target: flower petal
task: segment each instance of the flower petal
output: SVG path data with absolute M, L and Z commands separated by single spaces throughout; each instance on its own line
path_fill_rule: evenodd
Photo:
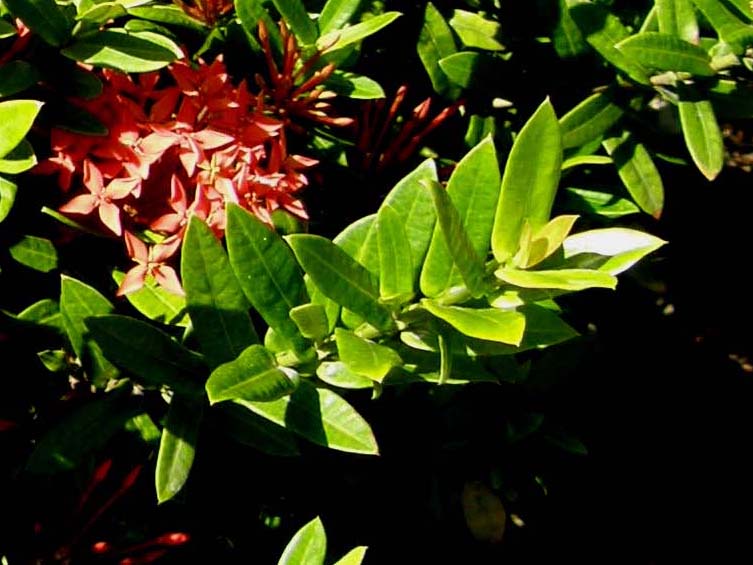
M 89 214 L 97 207 L 98 197 L 91 194 L 87 194 L 75 197 L 59 208 L 59 211 L 68 213 L 85 214 Z
M 92 194 L 99 194 L 104 187 L 104 183 L 103 176 L 99 168 L 87 159 L 84 163 L 83 167 L 84 171 L 84 178 L 83 180 L 84 184 Z
M 140 265 L 135 266 L 127 272 L 116 293 L 117 296 L 122 296 L 136 291 L 143 287 L 147 271 L 146 265 Z
M 171 267 L 164 265 L 160 265 L 152 270 L 152 273 L 159 285 L 174 294 L 181 296 L 185 295 L 180 282 L 174 269 Z
M 148 250 L 146 244 L 140 239 L 132 233 L 126 230 L 124 233 L 124 238 L 126 245 L 128 255 L 134 260 L 145 265 L 148 262 L 149 256 Z
M 120 208 L 111 202 L 101 201 L 99 207 L 99 216 L 103 224 L 107 227 L 114 233 L 117 235 L 122 235 L 122 228 L 120 218 Z

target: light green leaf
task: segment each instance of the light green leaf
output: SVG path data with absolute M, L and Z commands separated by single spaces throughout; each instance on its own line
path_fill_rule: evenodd
M 310 303 L 294 307 L 289 314 L 291 318 L 297 325 L 302 335 L 308 339 L 320 341 L 330 334 L 328 318 L 325 306 L 320 304 Z
M 8 101 L 0 102 L 0 158 L 4 158 L 22 142 L 30 129 L 41 108 L 44 103 L 34 100 L 10 100 Z
M 393 367 L 398 367 L 402 365 L 402 360 L 396 351 L 390 348 L 362 338 L 351 332 L 340 328 L 335 328 L 335 336 L 339 357 L 346 367 L 357 374 L 368 377 L 381 383 Z
M 281 238 L 253 215 L 236 205 L 232 204 L 227 206 L 227 222 L 226 237 L 230 258 L 230 262 L 242 289 L 249 301 L 267 323 L 298 353 L 305 351 L 310 347 L 289 316 L 289 311 L 294 307 L 308 302 L 303 276 L 290 249 Z
M 326 546 L 327 542 L 324 528 L 320 519 L 319 516 L 301 528 L 292 538 L 285 549 L 277 565 L 323 565 L 326 554 Z
M 457 49 L 451 29 L 433 3 L 427 2 L 424 14 L 424 21 L 420 33 L 417 45 L 417 52 L 428 74 L 435 92 L 442 94 L 446 93 L 454 98 L 453 88 L 444 72 L 439 65 L 440 60 L 456 53 Z
M 20 144 L 8 153 L 4 158 L 0 159 L 0 173 L 13 174 L 19 174 L 32 168 L 38 163 L 31 144 L 26 140 L 22 140 Z
M 383 89 L 376 81 L 365 76 L 343 71 L 336 70 L 325 83 L 328 89 L 333 91 L 338 94 L 353 99 L 371 99 L 384 98 L 385 96 Z
M 354 548 L 334 564 L 337 565 L 361 565 L 362 562 L 365 556 L 365 554 L 368 548 L 365 546 L 360 546 Z
M 272 0 L 272 2 L 282 18 L 300 41 L 305 45 L 312 45 L 316 42 L 319 35 L 316 24 L 309 16 L 303 3 L 302 0 Z
M 339 234 L 333 240 L 333 242 L 376 277 L 378 277 L 379 269 L 378 241 L 376 231 L 376 214 L 372 214 L 364 217 L 349 225 Z
M 125 296 L 132 306 L 142 314 L 151 320 L 170 325 L 187 326 L 191 323 L 186 313 L 185 297 L 169 292 L 160 286 L 152 279 L 147 279 L 142 288 Z M 111 273 L 114 280 L 119 286 L 125 278 L 125 273 L 115 270 Z
M 56 269 L 58 265 L 58 261 L 57 252 L 53 244 L 47 239 L 33 236 L 25 235 L 18 241 L 12 244 L 8 249 L 12 258 L 19 263 L 29 268 L 46 273 Z
M 613 275 L 604 272 L 585 269 L 567 269 L 532 271 L 528 271 L 508 269 L 499 269 L 494 273 L 499 279 L 509 284 L 523 288 L 544 289 L 556 289 L 572 291 L 577 291 L 592 288 L 616 288 L 617 280 Z
M 11 181 L 0 176 L 0 222 L 2 222 L 9 214 L 14 204 L 17 191 L 17 185 Z
M 359 389 L 372 388 L 374 384 L 373 380 L 369 378 L 356 373 L 351 370 L 342 361 L 329 362 L 331 361 L 324 361 L 318 366 L 316 371 L 317 377 L 329 385 L 341 388 L 350 389 Z
M 335 30 L 321 36 L 316 42 L 316 46 L 320 49 L 325 49 L 329 52 L 334 51 L 359 42 L 382 29 L 402 15 L 398 12 L 390 11 L 375 16 L 357 24 L 339 30 Z
M 501 27 L 499 23 L 488 19 L 477 13 L 456 9 L 453 13 L 453 17 L 449 20 L 449 25 L 455 30 L 464 46 L 474 48 L 483 49 L 489 51 L 501 51 L 505 49 L 504 45 L 498 40 L 501 35 Z
M 495 59 L 490 54 L 464 51 L 441 58 L 439 62 L 440 69 L 452 83 L 470 89 L 482 89 L 489 86 L 489 82 L 500 70 Z
M 612 93 L 600 92 L 589 97 L 567 113 L 559 121 L 562 132 L 562 144 L 564 149 L 579 147 L 590 141 L 597 139 L 613 126 L 622 116 L 624 112 L 622 108 L 614 102 Z
M 156 491 L 159 504 L 171 499 L 182 489 L 188 478 L 193 464 L 202 414 L 202 409 L 200 404 L 187 401 L 177 394 L 171 401 L 165 425 L 162 433 L 156 466 Z
M 619 137 L 608 138 L 603 141 L 603 146 L 614 161 L 619 176 L 630 194 L 641 209 L 658 219 L 661 215 L 664 201 L 664 190 L 662 181 L 658 171 L 649 153 L 644 146 L 635 140 L 628 132 Z
M 378 211 L 376 226 L 380 265 L 379 291 L 381 299 L 385 302 L 396 301 L 403 304 L 413 296 L 413 262 L 410 251 L 410 246 L 406 245 L 407 235 L 399 213 L 388 204 L 383 204 Z
M 667 243 L 656 237 L 646 233 L 625 228 L 606 228 L 583 232 L 570 236 L 563 242 L 564 256 L 570 262 L 577 260 L 588 260 L 595 256 L 602 256 L 595 266 L 604 272 L 616 275 L 628 269 L 645 256 Z
M 148 385 L 158 387 L 167 385 L 176 392 L 189 396 L 195 397 L 203 395 L 203 385 L 207 372 L 206 367 L 199 357 L 166 334 L 147 323 L 125 316 L 109 315 L 87 318 L 85 322 L 91 336 L 101 348 L 107 358 L 116 364 L 132 373 Z
M 197 217 L 192 217 L 182 245 L 181 272 L 188 310 L 196 337 L 210 366 L 214 367 L 236 358 L 251 344 L 260 342 L 248 314 L 249 305 L 231 267 L 230 262 L 221 244 L 207 224 Z
M 146 72 L 158 70 L 178 59 L 183 57 L 183 53 L 179 46 L 170 39 L 162 35 L 149 31 L 134 32 L 130 33 L 124 29 L 112 28 L 84 37 L 78 40 L 61 51 L 63 55 L 77 61 L 96 66 L 111 68 L 125 72 Z
M 65 331 L 64 324 L 58 303 L 51 299 L 43 299 L 29 306 L 19 313 L 16 317 L 20 320 L 38 325 L 45 326 L 58 332 L 64 335 Z
M 578 216 L 572 215 L 565 215 L 556 217 L 538 231 L 532 234 L 530 241 L 525 247 L 521 244 L 521 249 L 514 259 L 514 264 L 520 268 L 529 268 L 539 263 L 554 253 L 561 245 L 564 240 L 570 232 Z
M 583 54 L 587 49 L 587 45 L 583 36 L 569 12 L 569 4 L 568 0 L 558 0 L 559 14 L 559 18 L 553 32 L 552 40 L 555 49 L 558 55 L 563 58 L 571 58 Z
M 104 24 L 111 20 L 125 16 L 128 13 L 122 3 L 114 1 L 102 2 L 94 4 L 88 9 L 78 14 L 76 19 L 90 25 L 95 26 Z
M 329 33 L 342 28 L 349 23 L 360 7 L 362 0 L 327 0 L 317 21 L 320 35 L 325 35 Z
M 339 304 L 323 295 L 320 291 L 307 275 L 304 278 L 304 282 L 311 300 L 311 304 L 318 305 L 324 308 L 327 320 L 327 334 L 331 333 L 340 317 L 340 308 Z
M 725 155 L 724 144 L 721 131 L 714 112 L 713 106 L 709 100 L 701 99 L 693 92 L 686 89 L 679 89 L 680 97 L 678 105 L 680 119 L 684 140 L 694 162 L 703 175 L 709 180 L 713 180 L 723 168 Z
M 520 344 L 525 330 L 525 317 L 518 312 L 510 310 L 502 310 L 494 308 L 468 308 L 453 306 L 443 306 L 433 301 L 424 299 L 420 304 L 436 317 L 443 320 L 465 335 L 476 338 L 514 345 Z
M 692 43 L 697 44 L 699 39 L 699 31 L 698 24 L 693 6 L 691 0 L 656 0 L 655 5 L 657 13 L 659 32 L 675 36 Z
M 391 328 L 394 323 L 388 310 L 378 302 L 378 283 L 376 277 L 350 257 L 347 253 L 325 238 L 308 234 L 295 234 L 286 237 L 298 260 L 308 275 L 324 295 L 362 317 L 377 328 L 386 329 Z
M 562 167 L 562 171 L 578 166 L 591 165 L 608 165 L 613 163 L 611 157 L 599 155 L 577 155 L 563 160 Z
M 5 7 L 15 16 L 21 19 L 31 30 L 37 34 L 46 42 L 53 46 L 58 47 L 65 43 L 70 36 L 71 24 L 63 11 L 54 0 L 2 0 Z
M 232 402 L 219 405 L 218 410 L 222 424 L 222 430 L 238 442 L 252 447 L 264 453 L 275 456 L 289 457 L 300 455 L 294 435 L 286 429 L 275 424 L 238 404 Z
M 550 101 L 546 99 L 518 134 L 507 161 L 502 182 L 502 187 L 496 211 L 492 237 L 492 250 L 497 261 L 504 263 L 517 253 L 521 234 L 525 223 L 529 223 L 531 229 L 538 230 L 548 222 L 560 177 L 562 160 L 562 137 L 560 127 Z
M 751 5 L 750 0 L 726 0 L 727 3 L 730 4 L 741 14 L 749 21 L 753 21 L 753 5 Z
M 163 5 L 152 5 L 150 6 L 140 6 L 128 8 L 128 14 L 145 20 L 182 27 L 196 31 L 207 31 L 207 26 L 201 21 L 190 16 L 177 6 Z
M 663 71 L 684 72 L 703 77 L 713 76 L 717 73 L 711 66 L 711 58 L 703 48 L 671 35 L 655 32 L 645 32 L 627 38 L 616 45 L 617 49 L 642 66 L 657 71 Z
M 18 61 L 11 61 L 0 67 L 0 97 L 6 97 L 11 96 L 23 91 L 37 83 L 40 77 L 38 71 L 26 61 L 16 60 Z
M 640 212 L 640 210 L 632 201 L 608 193 L 578 188 L 569 187 L 565 189 L 568 194 L 567 204 L 567 209 L 579 212 L 590 213 L 609 218 L 615 218 Z
M 291 377 L 284 371 L 276 367 L 275 358 L 266 348 L 260 345 L 251 345 L 243 351 L 237 359 L 223 364 L 216 368 L 211 374 L 206 384 L 206 389 L 210 403 L 214 404 L 225 400 L 271 401 L 291 393 L 296 387 L 298 383 L 297 375 Z
M 745 52 L 746 48 L 753 44 L 753 27 L 744 23 L 726 8 L 720 0 L 691 0 L 716 31 L 720 39 L 731 47 L 735 54 L 741 55 Z
M 330 390 L 317 388 L 303 380 L 293 394 L 271 402 L 258 402 L 236 401 L 241 405 L 314 443 L 336 450 L 355 453 L 378 455 L 378 447 L 372 431 L 367 422 L 341 397 Z

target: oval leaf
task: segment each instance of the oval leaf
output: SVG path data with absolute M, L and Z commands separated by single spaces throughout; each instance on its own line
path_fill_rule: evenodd
M 373 380 L 369 378 L 356 373 L 349 369 L 343 362 L 339 361 L 332 362 L 324 361 L 318 366 L 316 371 L 317 377 L 328 384 L 339 388 L 352 389 L 364 389 L 373 387 Z
M 311 45 L 316 42 L 318 35 L 318 30 L 313 20 L 309 17 L 302 0 L 272 0 L 275 7 L 280 14 L 282 18 L 297 37 L 304 45 Z
M 52 242 L 44 238 L 26 235 L 22 237 L 19 241 L 11 245 L 8 250 L 12 258 L 19 263 L 29 268 L 42 272 L 49 272 L 57 268 L 58 264 L 58 259 L 57 252 Z
M 26 140 L 22 140 L 19 145 L 8 153 L 4 158 L 0 159 L 0 173 L 13 174 L 19 174 L 32 168 L 38 163 L 31 144 Z
M 641 66 L 658 71 L 684 72 L 703 77 L 714 76 L 717 72 L 710 66 L 711 58 L 703 48 L 671 35 L 655 32 L 645 32 L 629 37 L 615 46 L 628 57 L 638 62 Z
M 725 155 L 724 144 L 721 131 L 714 112 L 713 106 L 709 100 L 700 100 L 693 96 L 689 96 L 681 90 L 681 95 L 678 105 L 681 126 L 686 145 L 696 166 L 708 180 L 713 180 L 723 168 Z
M 424 21 L 420 33 L 417 45 L 417 52 L 422 63 L 428 74 L 435 91 L 440 94 L 447 93 L 452 98 L 452 86 L 439 64 L 440 60 L 456 53 L 457 49 L 451 29 L 435 6 L 431 2 L 427 2 L 424 14 Z
M 0 158 L 4 158 L 22 142 L 30 129 L 42 106 L 42 103 L 34 100 L 11 100 L 9 101 L 0 102 Z
M 34 67 L 24 61 L 12 61 L 0 67 L 0 97 L 8 97 L 23 91 L 35 84 L 40 79 L 39 74 Z
M 371 99 L 384 98 L 385 96 L 383 89 L 376 81 L 367 77 L 353 73 L 336 70 L 325 83 L 328 89 L 340 95 L 355 99 Z
M 611 274 L 616 275 L 626 270 L 648 254 L 667 243 L 663 240 L 646 233 L 625 228 L 605 228 L 578 233 L 567 238 L 563 243 L 564 254 L 567 261 L 582 259 L 588 261 L 594 256 L 608 257 L 607 260 L 599 260 L 597 265 L 600 270 Z
M 177 6 L 161 5 L 155 5 L 151 6 L 139 6 L 128 8 L 128 13 L 136 17 L 155 22 L 182 27 L 196 31 L 206 31 L 207 27 L 203 22 L 190 16 Z
M 332 31 L 340 29 L 350 22 L 351 18 L 356 14 L 361 4 L 362 0 L 327 0 L 317 21 L 320 35 L 326 34 Z
M 485 18 L 480 14 L 457 9 L 453 11 L 453 16 L 448 24 L 454 29 L 464 46 L 474 48 L 483 49 L 489 51 L 500 51 L 506 49 L 499 40 L 501 33 L 501 27 L 499 23 Z

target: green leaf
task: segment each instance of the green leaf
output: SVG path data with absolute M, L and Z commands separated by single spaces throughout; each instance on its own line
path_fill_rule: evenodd
M 0 67 L 0 97 L 6 97 L 11 96 L 23 91 L 37 83 L 40 77 L 38 71 L 31 65 L 25 61 L 11 61 Z
M 85 458 L 91 453 L 102 449 L 127 421 L 140 411 L 133 403 L 123 387 L 105 395 L 94 398 L 67 415 L 52 428 L 44 434 L 36 444 L 28 460 L 26 468 L 33 474 L 52 474 L 77 468 L 85 462 Z
M 498 40 L 501 35 L 501 27 L 499 23 L 487 19 L 478 13 L 455 9 L 452 17 L 448 24 L 455 30 L 464 46 L 492 51 L 501 51 L 505 49 L 504 45 Z
M 328 318 L 325 306 L 321 304 L 310 303 L 294 307 L 289 314 L 291 318 L 297 325 L 302 335 L 308 339 L 320 341 L 329 335 L 330 331 Z
M 699 98 L 697 94 L 685 88 L 679 90 L 680 97 L 678 105 L 680 119 L 684 140 L 694 162 L 703 175 L 710 181 L 714 179 L 723 168 L 725 155 L 724 144 L 721 131 L 714 112 L 713 106 L 709 100 Z
M 645 256 L 667 243 L 656 237 L 646 233 L 625 228 L 605 228 L 578 233 L 567 238 L 563 243 L 564 255 L 567 261 L 586 260 L 585 264 L 610 274 L 616 275 L 628 269 Z M 597 265 L 593 264 L 592 256 L 600 256 Z
M 607 92 L 599 92 L 586 99 L 562 117 L 559 122 L 562 132 L 562 145 L 564 149 L 579 147 L 600 137 L 616 123 L 622 116 L 624 112 L 622 108 L 614 102 L 612 94 Z
M 256 41 L 257 27 L 259 22 L 263 21 L 268 32 L 271 45 L 276 53 L 282 53 L 282 42 L 278 28 L 276 24 L 272 19 L 261 1 L 257 0 L 234 0 L 237 15 L 243 28 L 253 45 Z
M 183 57 L 183 52 L 172 40 L 162 35 L 149 31 L 128 33 L 125 29 L 110 28 L 85 37 L 80 39 L 61 51 L 63 55 L 77 61 L 96 66 L 111 68 L 125 72 L 148 72 L 158 70 L 178 59 Z
M 350 389 L 359 389 L 372 388 L 374 384 L 373 380 L 369 378 L 354 372 L 344 363 L 340 361 L 331 362 L 325 361 L 318 366 L 316 371 L 317 377 L 329 385 L 341 388 Z
M 635 81 L 642 84 L 650 84 L 648 72 L 639 64 L 614 46 L 627 37 L 629 33 L 617 16 L 601 6 L 589 3 L 579 3 L 568 8 L 571 16 L 585 37 L 586 41 L 606 60 Z
M 340 328 L 335 328 L 335 336 L 339 357 L 346 367 L 357 374 L 365 376 L 380 383 L 394 367 L 402 366 L 402 360 L 396 351 L 390 348 L 362 338 L 351 332 Z
M 355 25 L 339 30 L 335 30 L 323 35 L 317 41 L 314 37 L 318 49 L 325 49 L 329 52 L 334 51 L 359 42 L 390 24 L 396 19 L 402 15 L 398 12 L 393 11 L 380 14 L 366 20 Z M 281 3 L 287 0 L 277 0 Z
M 96 117 L 89 112 L 75 105 L 63 101 L 56 110 L 55 125 L 57 128 L 76 133 L 92 136 L 106 136 L 110 131 Z
M 207 31 L 207 26 L 201 21 L 190 16 L 177 6 L 161 5 L 153 5 L 151 6 L 140 6 L 128 8 L 128 13 L 133 16 L 147 20 L 164 24 L 177 26 L 197 31 Z
M 520 268 L 528 268 L 539 263 L 554 253 L 561 245 L 564 240 L 570 232 L 578 216 L 570 215 L 563 215 L 554 218 L 542 228 L 536 232 L 531 232 L 530 242 L 526 246 L 521 245 L 521 249 L 514 259 L 514 264 Z
M 307 275 L 303 277 L 312 304 L 320 306 L 324 308 L 327 320 L 327 334 L 331 333 L 333 330 L 340 317 L 340 308 L 339 304 L 323 295 L 320 291 Z
M 19 174 L 32 168 L 38 163 L 31 144 L 26 140 L 22 140 L 20 144 L 0 160 L 0 173 L 13 174 Z
M 452 83 L 470 89 L 482 89 L 489 86 L 489 82 L 500 70 L 495 59 L 487 53 L 482 53 L 463 51 L 442 58 L 439 62 L 439 67 Z
M 562 320 L 556 312 L 540 306 L 530 304 L 521 308 L 519 312 L 525 316 L 526 328 L 521 342 L 517 351 L 545 348 L 569 340 L 579 335 L 572 327 Z
M 446 249 L 433 254 L 431 245 L 421 274 L 420 283 L 421 291 L 428 296 L 435 296 L 444 291 L 454 282 L 453 267 L 457 268 L 460 278 L 473 296 L 480 296 L 484 291 L 484 261 L 474 249 L 474 244 L 464 226 L 464 222 L 445 189 L 435 181 L 425 181 L 427 189 L 431 193 L 438 219 L 438 233 L 436 229 L 432 242 L 440 240 L 444 242 Z
M 550 101 L 546 99 L 524 126 L 517 137 L 508 158 L 503 177 L 502 186 L 496 211 L 492 237 L 492 250 L 497 261 L 503 263 L 517 253 L 520 239 L 525 223 L 529 223 L 531 229 L 537 230 L 548 222 L 560 177 L 562 160 L 562 137 L 560 127 Z
M 162 433 L 160 429 L 155 424 L 151 417 L 146 413 L 141 413 L 128 420 L 124 427 L 126 431 L 137 433 L 142 442 L 148 444 L 156 444 L 160 440 Z
M 713 104 L 715 112 L 719 117 L 731 119 L 748 119 L 753 118 L 753 97 L 748 87 L 733 80 L 720 80 L 710 87 L 707 92 Z
M 11 100 L 9 101 L 0 102 L 0 158 L 4 158 L 22 142 L 30 129 L 42 106 L 42 102 L 34 100 Z
M 5 7 L 15 16 L 21 19 L 33 32 L 37 34 L 46 42 L 53 46 L 58 47 L 65 43 L 70 36 L 71 26 L 63 11 L 54 0 L 3 0 Z
M 378 276 L 379 268 L 378 243 L 376 229 L 376 214 L 372 214 L 364 217 L 349 225 L 339 234 L 332 241 L 357 262 L 376 277 Z
M 291 393 L 296 387 L 298 383 L 297 375 L 293 377 L 289 376 L 286 372 L 276 367 L 275 358 L 263 345 L 251 345 L 242 352 L 237 359 L 222 364 L 213 371 L 206 383 L 206 389 L 211 405 L 225 400 L 271 401 Z
M 362 317 L 377 328 L 386 329 L 393 327 L 394 323 L 388 310 L 378 302 L 378 282 L 372 274 L 350 257 L 347 253 L 325 238 L 308 234 L 295 234 L 286 237 L 298 260 L 308 275 L 324 295 Z
M 282 18 L 297 37 L 303 45 L 312 45 L 316 42 L 319 35 L 316 24 L 309 16 L 303 3 L 302 0 L 272 0 L 272 2 Z
M 379 451 L 372 431 L 367 422 L 341 397 L 330 390 L 317 388 L 303 380 L 297 389 L 290 395 L 274 401 L 262 403 L 258 402 L 237 401 L 237 403 L 318 445 L 341 451 L 373 455 L 378 455 Z
M 656 0 L 655 5 L 656 6 L 659 29 L 661 33 L 672 35 L 697 45 L 699 37 L 699 29 L 693 6 L 691 0 Z
M 159 504 L 165 502 L 172 498 L 181 490 L 188 479 L 195 455 L 195 450 L 201 421 L 202 409 L 200 404 L 187 401 L 179 395 L 175 395 L 170 404 L 165 425 L 162 433 L 156 467 L 156 491 Z
M 192 217 L 182 245 L 181 272 L 187 307 L 197 340 L 211 368 L 236 358 L 251 344 L 260 342 L 248 313 L 249 305 L 231 267 L 230 262 L 221 244 L 209 226 L 199 218 Z
M 556 289 L 572 291 L 577 291 L 592 288 L 616 288 L 617 280 L 612 274 L 585 269 L 569 269 L 530 271 L 507 269 L 499 269 L 494 273 L 499 279 L 509 284 L 523 288 L 544 289 Z
M 14 204 L 17 191 L 17 185 L 11 181 L 0 176 L 0 222 L 2 222 L 9 214 Z
M 42 326 L 48 327 L 60 333 L 65 333 L 64 323 L 58 303 L 51 299 L 42 299 L 26 308 L 15 317 L 20 320 Z
M 320 36 L 342 28 L 349 23 L 360 7 L 362 0 L 327 0 L 317 21 Z
M 553 32 L 552 40 L 555 50 L 560 57 L 565 58 L 575 57 L 584 53 L 588 48 L 584 38 L 575 22 L 570 14 L 568 0 L 558 0 L 559 14 L 559 18 Z
M 308 301 L 302 274 L 290 249 L 281 238 L 253 215 L 236 205 L 228 205 L 227 210 L 227 221 L 226 238 L 232 267 L 243 291 L 249 301 L 267 323 L 271 327 L 297 352 L 302 352 L 309 348 L 308 343 L 300 333 L 297 326 L 289 316 L 289 312 L 292 308 Z
M 427 2 L 424 14 L 424 19 L 417 45 L 417 52 L 428 74 L 435 92 L 442 94 L 446 93 L 454 99 L 452 86 L 444 72 L 439 65 L 440 60 L 456 53 L 457 49 L 451 29 L 433 3 Z
M 285 549 L 277 565 L 323 565 L 326 554 L 326 547 L 327 543 L 325 531 L 319 516 L 301 528 L 292 538 Z
M 735 54 L 740 55 L 744 53 L 747 47 L 753 44 L 753 27 L 744 23 L 727 9 L 720 0 L 691 0 L 718 34 L 719 38 L 730 46 Z
M 589 165 L 608 165 L 613 163 L 611 157 L 599 155 L 578 155 L 565 159 L 562 164 L 562 171 L 578 166 Z
M 202 386 L 207 374 L 206 367 L 199 357 L 182 346 L 168 335 L 149 324 L 126 316 L 110 315 L 87 318 L 85 322 L 91 336 L 101 348 L 107 358 L 119 366 L 129 371 L 150 386 L 158 387 L 166 385 L 178 393 L 188 396 L 199 396 L 203 394 Z
M 57 252 L 54 246 L 49 240 L 42 238 L 33 236 L 25 235 L 18 241 L 10 246 L 8 250 L 12 258 L 19 263 L 29 268 L 46 273 L 56 269 L 58 265 L 58 261 Z
M 5 39 L 17 35 L 18 31 L 15 26 L 4 19 L 0 17 L 0 39 Z
M 96 26 L 104 24 L 111 20 L 127 15 L 126 8 L 119 2 L 112 1 L 97 3 L 77 15 L 76 19 L 91 25 Z
M 380 84 L 368 77 L 344 71 L 336 70 L 325 83 L 327 88 L 340 95 L 355 99 L 371 99 L 384 98 L 385 94 Z
M 627 133 L 622 136 L 605 139 L 602 144 L 614 161 L 619 176 L 630 194 L 641 209 L 658 219 L 661 215 L 664 201 L 664 190 L 662 181 L 658 171 L 649 153 L 643 145 L 636 141 L 631 134 Z
M 113 306 L 105 297 L 94 288 L 64 274 L 61 278 L 60 308 L 64 327 L 74 352 L 82 360 L 86 352 L 85 345 L 88 339 L 88 331 L 84 321 L 87 317 L 105 315 L 113 313 Z
M 741 14 L 749 21 L 753 21 L 753 7 L 750 2 L 750 0 L 724 0 L 729 4 L 730 4 Z
M 568 195 L 567 202 L 569 210 L 594 214 L 609 218 L 616 218 L 640 212 L 640 209 L 632 202 L 609 193 L 602 192 L 578 188 L 565 188 Z
M 295 436 L 290 432 L 238 404 L 230 402 L 220 406 L 218 411 L 222 420 L 222 429 L 240 443 L 250 446 L 264 453 L 275 456 L 289 457 L 300 455 L 296 442 Z
M 169 325 L 188 326 L 190 322 L 186 313 L 185 298 L 170 292 L 159 286 L 153 279 L 147 279 L 142 288 L 125 296 L 132 306 L 142 314 L 151 320 Z M 113 279 L 119 286 L 125 278 L 125 273 L 115 270 L 112 274 Z
M 713 76 L 717 73 L 711 66 L 711 58 L 703 48 L 671 35 L 655 32 L 644 32 L 627 38 L 616 45 L 616 48 L 630 58 L 646 68 L 661 71 L 684 72 L 703 77 Z
M 368 548 L 365 546 L 359 546 L 354 548 L 334 564 L 337 565 L 361 565 L 362 562 L 365 556 L 365 554 Z
M 400 303 L 408 301 L 413 295 L 413 262 L 410 251 L 410 246 L 406 246 L 407 236 L 400 215 L 390 205 L 386 204 L 381 206 L 378 212 L 376 225 L 380 265 L 379 291 L 381 299 L 385 302 L 390 302 L 396 300 Z
M 465 335 L 476 338 L 514 345 L 520 345 L 525 329 L 525 317 L 518 312 L 510 310 L 502 310 L 494 308 L 468 308 L 453 306 L 443 306 L 433 301 L 424 299 L 420 304 L 433 315 L 446 322 Z

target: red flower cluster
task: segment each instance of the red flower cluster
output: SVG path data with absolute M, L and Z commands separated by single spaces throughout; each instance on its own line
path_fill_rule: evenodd
M 237 203 L 271 224 L 271 212 L 281 208 L 305 220 L 306 212 L 296 193 L 308 182 L 302 171 L 317 162 L 309 158 L 287 154 L 283 122 L 268 115 L 264 96 L 250 94 L 244 81 L 236 87 L 231 82 L 220 57 L 210 65 L 178 61 L 169 67 L 169 80 L 158 73 L 141 74 L 136 80 L 115 71 L 102 71 L 103 93 L 93 100 L 76 102 L 108 128 L 105 136 L 88 135 L 55 129 L 51 134 L 53 155 L 38 166 L 38 173 L 57 173 L 61 189 L 83 185 L 85 192 L 74 196 L 60 208 L 63 213 L 97 217 L 102 229 L 123 239 L 129 255 L 137 264 L 127 274 L 118 291 L 119 296 L 140 289 L 148 275 L 171 292 L 183 293 L 176 272 L 168 263 L 179 249 L 189 216 L 197 215 L 221 236 L 225 226 L 225 203 Z

